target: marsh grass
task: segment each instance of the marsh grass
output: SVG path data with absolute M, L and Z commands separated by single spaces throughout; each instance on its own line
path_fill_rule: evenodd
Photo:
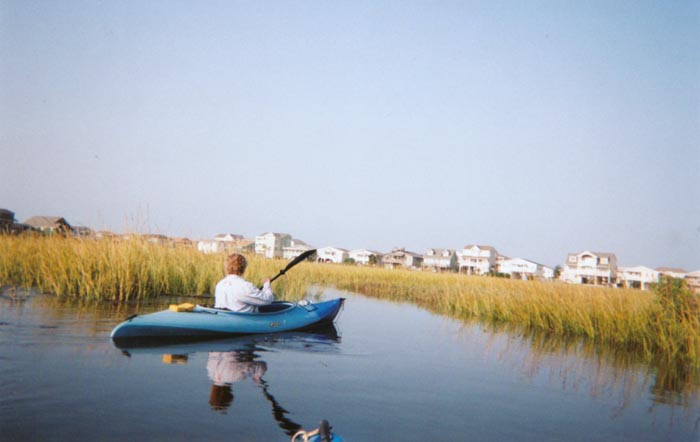
M 273 288 L 280 298 L 294 300 L 302 298 L 314 287 L 334 287 L 379 298 L 415 303 L 434 312 L 462 319 L 471 318 L 493 324 L 511 324 L 523 330 L 537 330 L 551 335 L 581 337 L 595 343 L 601 343 L 638 352 L 648 359 L 657 359 L 696 367 L 700 367 L 700 309 L 697 296 L 692 294 L 678 281 L 668 280 L 661 283 L 655 292 L 562 284 L 553 282 L 519 281 L 496 278 L 324 264 L 302 263 L 274 283 Z M 210 296 L 223 274 L 223 255 L 205 255 L 192 248 L 176 248 L 152 244 L 139 240 L 100 241 L 55 237 L 30 236 L 26 237 L 0 236 L 0 283 L 34 288 L 63 297 L 115 301 L 142 300 L 162 296 Z M 288 262 L 250 257 L 245 277 L 256 284 L 278 272 Z

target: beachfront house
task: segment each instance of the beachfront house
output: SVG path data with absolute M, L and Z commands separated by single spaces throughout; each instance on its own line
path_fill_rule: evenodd
M 283 258 L 283 249 L 291 245 L 292 238 L 289 234 L 283 233 L 276 233 L 268 232 L 255 237 L 255 253 L 269 259 L 276 258 Z
M 660 276 L 660 272 L 650 268 L 642 266 L 638 266 L 634 267 L 618 267 L 617 278 L 618 284 L 622 287 L 629 288 L 633 288 L 645 290 L 649 289 L 651 284 L 658 283 Z
M 324 247 L 317 249 L 316 257 L 317 255 L 316 261 L 324 263 L 334 263 L 339 264 L 344 262 L 348 259 L 349 255 L 348 250 L 340 248 L 332 247 Z
M 403 248 L 396 248 L 382 257 L 382 264 L 385 268 L 390 269 L 400 268 L 415 269 L 420 268 L 423 260 L 422 255 L 413 252 L 407 251 Z
M 578 253 L 571 253 L 567 255 L 565 266 L 560 279 L 566 282 L 582 284 L 605 285 L 609 286 L 614 284 L 617 276 L 617 259 L 615 254 L 611 253 L 605 253 L 585 251 Z
M 24 223 L 29 226 L 44 233 L 51 234 L 70 234 L 72 231 L 71 225 L 63 217 L 53 216 L 35 216 L 26 220 Z
M 532 280 L 536 279 L 541 280 L 549 280 L 553 279 L 554 270 L 551 268 L 535 262 L 521 258 L 508 258 L 499 261 L 497 272 L 504 274 L 509 275 L 511 279 L 526 280 Z
M 212 239 L 207 239 L 198 241 L 197 246 L 198 251 L 205 253 L 231 253 L 235 252 L 240 253 L 252 253 L 254 250 L 254 242 L 250 240 L 246 240 L 242 235 L 227 233 L 221 233 L 223 234 L 218 234 Z
M 687 286 L 694 292 L 700 294 L 700 270 L 694 271 L 686 274 L 685 279 Z
M 459 272 L 461 272 L 472 275 L 485 275 L 495 270 L 498 253 L 494 247 L 482 245 L 467 245 L 461 251 L 457 251 L 458 265 Z
M 283 248 L 283 259 L 287 260 L 291 260 L 295 258 L 305 252 L 314 248 L 303 241 L 298 239 L 292 239 L 290 245 Z
M 8 232 L 11 230 L 12 226 L 15 222 L 15 214 L 11 210 L 5 209 L 0 208 L 0 232 Z
M 431 248 L 426 250 L 425 254 L 422 256 L 423 260 L 422 266 L 426 269 L 437 272 L 454 272 L 458 269 L 457 256 L 454 250 L 448 249 L 441 249 Z
M 378 252 L 370 250 L 364 249 L 356 249 L 349 252 L 349 258 L 353 259 L 356 264 L 361 265 L 381 265 L 382 259 L 382 254 Z
M 679 268 L 661 267 L 656 269 L 661 275 L 672 278 L 679 279 L 685 279 L 688 272 L 686 270 Z

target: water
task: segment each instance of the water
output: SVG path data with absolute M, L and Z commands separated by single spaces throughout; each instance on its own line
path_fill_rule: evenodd
M 22 301 L 12 300 L 7 293 L 0 297 L 0 441 L 48 440 L 175 440 L 288 441 L 295 429 L 313 429 L 325 418 L 346 441 L 603 441 L 700 441 L 700 386 L 693 382 L 666 388 L 657 378 L 658 371 L 630 357 L 572 342 L 493 330 L 434 315 L 411 305 L 379 301 L 361 296 L 327 291 L 326 297 L 346 296 L 346 305 L 336 324 L 337 339 L 331 330 L 323 334 L 299 334 L 237 339 L 163 347 L 119 349 L 108 338 L 110 330 L 127 315 L 163 309 L 163 305 L 124 306 L 67 304 L 47 295 L 33 295 Z

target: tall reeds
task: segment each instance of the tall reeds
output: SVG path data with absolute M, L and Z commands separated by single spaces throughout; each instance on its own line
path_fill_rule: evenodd
M 506 279 L 337 265 L 302 263 L 274 283 L 273 288 L 284 299 L 298 299 L 304 297 L 310 287 L 334 287 L 380 298 L 412 302 L 437 313 L 464 319 L 472 318 L 494 324 L 508 324 L 527 330 L 537 330 L 554 335 L 583 337 L 592 342 L 604 343 L 638 352 L 649 358 L 659 358 L 700 368 L 700 309 L 697 296 L 690 293 L 680 281 L 663 281 L 654 292 L 530 281 L 512 281 Z M 26 237 L 0 236 L 0 283 L 35 288 L 64 297 L 117 301 L 152 298 L 164 295 L 210 295 L 223 273 L 224 255 L 205 255 L 192 248 L 176 248 L 135 240 L 100 241 L 55 237 Z M 246 277 L 256 284 L 275 274 L 286 265 L 286 261 L 261 259 L 250 256 Z

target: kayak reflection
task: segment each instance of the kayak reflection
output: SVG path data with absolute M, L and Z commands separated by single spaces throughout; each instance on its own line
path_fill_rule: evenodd
M 173 364 L 188 364 L 190 354 L 208 352 L 208 357 L 206 366 L 207 374 L 212 383 L 209 393 L 209 405 L 213 411 L 226 414 L 235 399 L 233 385 L 249 379 L 260 387 L 266 400 L 270 403 L 273 416 L 278 425 L 288 436 L 292 436 L 303 427 L 287 417 L 288 412 L 270 392 L 270 386 L 263 378 L 268 369 L 267 363 L 259 358 L 267 351 L 296 351 L 318 353 L 339 352 L 340 335 L 333 324 L 313 330 L 263 335 L 254 335 L 212 340 L 186 340 L 170 338 L 166 340 L 142 339 L 114 340 L 114 344 L 125 356 L 130 357 L 141 354 L 162 354 L 162 363 Z

